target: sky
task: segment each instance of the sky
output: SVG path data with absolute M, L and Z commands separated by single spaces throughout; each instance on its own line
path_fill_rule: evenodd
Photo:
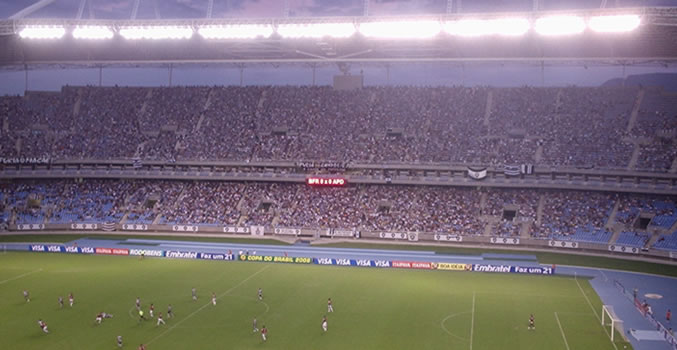
M 592 86 L 601 84 L 606 80 L 623 76 L 623 68 L 616 66 L 547 66 L 543 68 L 529 64 L 513 65 L 498 64 L 468 65 L 442 63 L 395 65 L 388 70 L 382 65 L 361 66 L 355 64 L 352 69 L 353 74 L 363 69 L 366 85 L 433 85 L 556 86 L 571 85 Z M 0 94 L 22 94 L 24 90 L 58 90 L 64 85 L 99 85 L 99 69 L 66 69 L 10 71 L 0 69 Z M 276 67 L 259 65 L 246 68 L 242 76 L 242 84 L 265 85 L 308 85 L 313 83 L 311 68 L 298 65 Z M 209 0 L 140 0 L 137 19 L 150 19 L 205 18 Z M 212 18 L 243 18 L 282 17 L 285 13 L 285 0 L 214 0 Z M 363 16 L 363 0 L 287 0 L 289 17 L 322 16 Z M 240 72 L 237 68 L 219 67 L 182 67 L 173 69 L 172 85 L 240 85 Z M 105 68 L 101 73 L 101 85 L 164 86 L 169 84 L 168 70 L 161 68 Z M 446 12 L 447 0 L 369 0 L 369 16 L 392 15 L 441 14 Z M 528 11 L 532 9 L 532 0 L 454 0 L 454 11 L 467 12 Z M 113 19 L 130 19 L 134 0 L 88 0 L 82 18 Z M 80 0 L 54 0 L 54 2 L 28 16 L 30 18 L 76 18 Z M 546 10 L 599 8 L 601 0 L 538 0 L 540 8 Z M 658 6 L 677 6 L 677 0 L 607 0 L 607 7 Z M 6 18 L 38 1 L 34 0 L 0 0 L 0 18 Z M 315 84 L 322 85 L 331 84 L 333 76 L 340 73 L 336 66 L 328 65 L 316 69 Z M 625 75 L 658 72 L 676 72 L 675 67 L 637 66 L 625 68 Z

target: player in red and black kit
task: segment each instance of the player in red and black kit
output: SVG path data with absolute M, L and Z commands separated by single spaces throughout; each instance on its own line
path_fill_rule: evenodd
M 261 330 L 261 333 L 263 341 L 265 342 L 267 339 L 267 333 L 268 333 L 267 329 L 265 325 L 264 324 Z
M 669 308 L 666 312 L 666 320 L 667 322 L 671 322 L 671 311 Z
M 146 350 L 146 348 L 144 344 L 140 344 L 138 348 L 138 350 Z
M 529 324 L 528 329 L 533 330 L 535 330 L 535 325 L 534 318 L 533 314 L 530 314 L 529 320 Z
M 48 333 L 49 333 L 48 329 L 47 328 L 47 324 L 45 322 L 40 319 L 38 321 L 39 326 L 42 330 L 43 332 Z

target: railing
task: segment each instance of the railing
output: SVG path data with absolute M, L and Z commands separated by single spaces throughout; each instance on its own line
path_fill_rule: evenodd
M 615 285 L 627 299 L 631 301 L 637 310 L 655 327 L 657 331 L 661 332 L 666 342 L 671 345 L 674 350 L 677 350 L 677 339 L 672 332 L 672 328 L 666 328 L 660 321 L 656 320 L 652 313 L 648 312 L 648 310 L 640 301 L 637 297 L 636 291 L 631 292 L 626 289 L 618 280 L 614 280 Z

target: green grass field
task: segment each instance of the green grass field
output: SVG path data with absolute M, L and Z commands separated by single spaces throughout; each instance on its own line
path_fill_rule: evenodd
M 150 349 L 409 349 L 531 349 L 566 350 L 579 349 L 616 350 L 599 321 L 601 302 L 586 280 L 555 276 L 533 276 L 441 271 L 423 271 L 187 260 L 149 259 L 141 260 L 129 257 L 19 253 L 0 254 L 0 349 L 116 349 L 115 335 L 123 335 L 126 349 L 135 349 L 142 342 Z M 173 304 L 175 317 L 159 328 L 154 321 L 139 322 L 135 314 L 134 301 L 139 296 L 145 311 L 151 302 L 164 314 L 169 303 Z M 254 316 L 269 329 L 269 340 L 264 344 L 259 334 L 253 334 L 251 323 Z M 76 306 L 59 308 L 57 298 L 73 291 Z M 102 311 L 115 314 L 100 325 L 94 325 L 95 314 Z M 536 331 L 527 331 L 527 319 L 531 312 L 536 316 Z M 36 324 L 39 317 L 48 322 L 50 333 L 45 335 Z M 321 318 L 328 314 L 329 330 L 326 334 L 321 331 Z M 335 313 L 326 314 L 327 297 L 333 298 Z M 200 299 L 192 302 L 190 295 L 191 286 L 197 288 Z M 21 293 L 24 288 L 31 292 L 31 302 L 26 304 Z M 208 304 L 212 290 L 218 295 L 217 306 Z M 255 293 L 260 286 L 264 292 L 264 301 L 258 301 Z M 616 342 L 618 349 L 631 345 Z

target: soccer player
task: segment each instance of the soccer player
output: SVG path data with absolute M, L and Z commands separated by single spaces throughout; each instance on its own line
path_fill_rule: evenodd
M 95 323 L 97 324 L 101 324 L 103 317 L 102 313 L 100 313 L 96 315 Z
M 123 342 L 122 337 L 123 336 L 119 335 L 116 337 L 117 345 L 117 346 L 121 348 L 123 346 Z
M 146 350 L 146 348 L 144 344 L 140 344 L 137 350 Z
M 254 317 L 253 322 L 253 333 L 259 332 L 258 331 L 257 325 L 257 321 L 256 317 Z
M 322 328 L 324 332 L 326 332 L 328 327 L 327 320 L 326 316 L 323 316 L 322 324 Z
M 669 324 L 671 321 L 671 310 L 669 309 L 667 309 L 666 314 L 666 320 Z
M 141 321 L 145 320 L 144 314 L 143 310 L 140 310 L 138 311 L 139 315 L 139 321 Z
M 530 314 L 529 320 L 529 324 L 528 329 L 531 330 L 535 330 L 535 323 L 533 314 Z
M 261 330 L 261 333 L 263 341 L 265 342 L 267 339 L 267 335 L 268 331 L 266 327 L 265 326 L 264 324 Z
M 149 312 L 150 318 L 153 318 L 154 316 L 154 305 L 155 304 L 151 303 L 149 308 Z
M 213 305 L 215 306 L 216 304 L 216 296 L 214 292 L 212 292 L 212 296 L 211 300 Z
M 159 326 L 161 324 L 165 325 L 166 324 L 164 320 L 163 319 L 162 313 L 160 312 L 158 316 L 157 322 L 156 326 Z
M 68 297 L 69 299 L 69 303 L 70 307 L 73 307 L 74 301 L 74 296 L 72 292 L 70 292 Z
M 40 319 L 39 318 L 38 323 L 40 327 L 45 333 L 49 333 L 48 329 L 47 328 L 47 324 L 43 321 Z
M 29 291 L 27 290 L 23 290 L 23 295 L 26 302 L 30 302 L 30 298 Z
M 102 312 L 102 315 L 104 319 L 107 318 L 113 318 L 114 315 L 104 312 Z
M 197 299 L 196 288 L 193 287 L 191 291 L 192 293 L 192 300 L 196 301 Z
M 58 299 L 58 301 L 60 308 L 63 308 L 64 304 L 64 301 L 62 296 L 59 296 Z
M 139 310 L 140 310 L 141 306 L 141 302 L 139 297 L 137 297 L 135 302 L 136 306 L 136 309 Z
M 258 298 L 259 300 L 263 300 L 262 290 L 260 287 L 258 290 Z
M 328 314 L 329 312 L 333 312 L 333 309 L 332 302 L 331 298 L 328 298 L 328 303 L 327 310 Z
M 173 316 L 172 305 L 170 304 L 169 303 L 168 308 L 167 314 L 168 318 L 172 318 Z

